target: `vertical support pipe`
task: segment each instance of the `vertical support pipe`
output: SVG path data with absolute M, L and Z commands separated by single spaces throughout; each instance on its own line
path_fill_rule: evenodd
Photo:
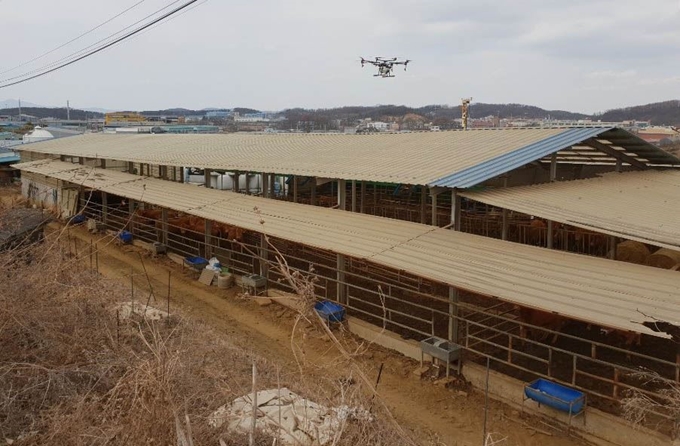
M 317 180 L 316 178 L 312 178 L 311 183 L 311 195 L 310 204 L 314 206 L 315 204 L 316 206 L 316 196 Z
M 239 185 L 240 179 L 240 173 L 238 172 L 234 172 L 233 188 L 233 192 L 234 192 L 238 193 L 240 190 L 240 183 Z
M 168 212 L 167 208 L 162 208 L 161 217 L 161 243 L 162 243 L 167 246 L 168 242 Z
M 212 221 L 205 218 L 205 255 L 208 259 L 212 257 Z
M 609 242 L 610 248 L 608 252 L 608 257 L 612 260 L 616 260 L 617 254 L 617 239 L 614 235 L 609 237 Z
M 100 162 L 101 163 L 101 167 L 102 169 L 106 169 L 107 168 L 106 163 L 106 159 L 101 159 Z
M 269 178 L 269 198 L 275 198 L 275 189 L 276 175 L 272 173 Z
M 553 224 L 552 220 L 548 220 L 547 225 L 547 248 L 552 250 L 553 246 L 553 241 L 554 237 L 553 232 Z
M 617 159 L 616 162 L 615 171 L 617 172 L 621 172 L 622 166 L 622 161 L 619 159 Z
M 128 202 L 128 207 L 130 226 L 130 231 L 133 235 L 134 233 L 134 226 L 135 228 L 133 215 L 134 214 L 135 210 L 134 200 L 130 199 Z
M 296 203 L 298 202 L 298 178 L 295 174 L 293 177 L 292 175 L 293 189 L 293 202 Z
M 338 189 L 337 194 L 338 192 L 338 201 L 339 209 L 344 210 L 346 210 L 346 180 L 337 180 Z
M 356 184 L 356 180 L 352 180 L 351 183 L 351 212 L 356 212 L 357 204 L 357 195 Z
M 206 168 L 205 170 L 204 168 L 204 184 L 206 188 L 211 188 L 211 170 Z
M 264 232 L 260 236 L 260 275 L 269 279 L 269 275 L 268 274 L 269 270 L 268 255 L 269 250 L 267 245 L 267 241 Z
M 262 173 L 262 196 L 266 198 L 270 197 L 269 196 L 269 190 L 268 186 L 269 182 L 269 175 L 265 173 Z
M 250 195 L 250 185 L 251 179 L 252 177 L 248 174 L 250 173 L 245 173 L 245 193 L 246 195 Z
M 430 191 L 432 205 L 432 223 L 430 223 L 434 226 L 438 226 L 437 211 L 437 194 L 432 191 L 432 188 Z
M 451 222 L 453 230 L 460 231 L 461 227 L 461 217 L 462 213 L 461 206 L 461 198 L 459 194 L 457 189 L 452 190 L 451 205 Z
M 378 184 L 376 183 L 374 183 L 373 188 L 373 210 L 372 214 L 375 215 L 377 215 L 377 208 L 378 188 Z
M 421 186 L 420 207 L 420 223 L 422 224 L 426 224 L 426 209 L 427 195 L 427 191 L 425 186 Z
M 553 182 L 556 180 L 557 174 L 557 153 L 553 153 L 551 156 L 550 169 L 550 181 Z
M 360 208 L 359 212 L 363 214 L 364 212 L 365 214 L 365 206 L 366 186 L 366 182 L 362 180 L 361 184 L 360 197 Z
M 503 208 L 502 213 L 502 240 L 507 240 L 508 238 L 508 210 L 507 208 Z M 507 189 L 508 183 L 508 177 L 506 176 L 503 181 L 503 187 Z
M 345 283 L 345 269 L 346 267 L 345 256 L 341 254 L 337 254 L 337 278 L 336 276 L 337 284 L 337 299 L 338 303 L 345 304 L 347 299 L 346 291 L 347 289 Z
M 448 337 L 451 342 L 458 343 L 459 341 L 459 321 L 458 317 L 459 313 L 458 308 L 459 297 L 458 290 L 453 287 L 449 287 L 449 318 Z
M 105 225 L 106 224 L 108 220 L 108 196 L 106 192 L 101 192 L 102 200 L 102 221 Z

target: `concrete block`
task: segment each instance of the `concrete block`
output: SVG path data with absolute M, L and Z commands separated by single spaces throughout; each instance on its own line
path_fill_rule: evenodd
M 271 305 L 273 303 L 271 299 L 263 297 L 258 297 L 254 299 L 256 300 L 255 301 L 259 306 L 264 307 Z

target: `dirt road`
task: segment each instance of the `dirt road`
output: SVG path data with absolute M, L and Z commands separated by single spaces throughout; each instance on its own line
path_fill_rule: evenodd
M 281 364 L 293 380 L 298 367 L 291 349 L 290 338 L 294 316 L 292 312 L 278 305 L 261 307 L 251 300 L 239 298 L 237 289 L 223 290 L 199 284 L 193 275 L 164 256 L 154 259 L 134 246 L 115 246 L 110 237 L 92 236 L 82 227 L 68 230 L 80 253 L 89 253 L 90 241 L 97 246 L 99 271 L 105 278 L 129 282 L 132 271 L 136 287 L 146 287 L 147 282 L 144 266 L 159 300 L 155 305 L 164 308 L 167 291 L 168 274 L 171 274 L 170 308 L 180 306 L 191 315 L 230 335 L 235 343 Z M 400 355 L 372 345 L 359 359 L 371 377 L 375 377 L 381 362 L 384 367 L 378 391 L 400 424 L 421 439 L 423 444 L 470 445 L 482 445 L 484 411 L 483 395 L 475 391 L 463 392 L 437 385 L 431 381 L 423 380 L 413 374 L 420 364 Z M 490 407 L 488 418 L 488 430 L 498 434 L 497 438 L 507 437 L 507 441 L 499 444 L 537 446 L 542 445 L 571 446 L 585 443 L 555 431 L 551 437 L 528 428 L 531 424 L 543 430 L 548 429 L 535 420 L 520 420 L 518 412 L 502 404 L 493 402 Z M 338 378 L 343 378 L 343 370 L 331 367 L 340 358 L 332 344 L 320 336 L 308 336 L 304 342 L 304 360 L 319 366 L 319 372 L 327 378 L 328 373 L 336 373 Z M 61 229 L 53 223 L 49 228 L 53 231 Z M 90 261 L 88 254 L 83 259 L 89 268 Z M 92 258 L 93 268 L 98 259 Z

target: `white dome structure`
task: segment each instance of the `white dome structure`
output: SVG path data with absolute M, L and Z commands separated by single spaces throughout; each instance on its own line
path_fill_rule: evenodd
M 24 144 L 42 141 L 54 138 L 54 136 L 48 131 L 44 129 L 37 125 L 33 131 L 23 136 L 23 140 Z

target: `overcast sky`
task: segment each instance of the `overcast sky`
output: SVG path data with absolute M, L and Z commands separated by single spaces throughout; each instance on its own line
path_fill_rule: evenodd
M 269 110 L 297 107 L 330 107 L 348 105 L 401 104 L 416 106 L 431 104 L 458 104 L 461 97 L 473 96 L 475 102 L 534 104 L 545 108 L 587 112 L 680 98 L 680 0 L 514 0 L 465 0 L 210 0 L 184 14 L 121 44 L 61 70 L 17 86 L 0 89 L 0 100 L 14 98 L 49 106 L 62 106 L 69 98 L 73 107 L 100 107 L 110 109 L 135 109 L 227 107 L 238 106 Z M 173 1 L 169 0 L 146 0 L 119 18 L 66 47 L 17 70 L 4 72 L 64 43 L 126 9 L 141 0 L 0 0 L 0 34 L 3 44 L 0 80 L 40 68 L 114 33 Z M 414 60 L 406 72 L 397 69 L 395 79 L 372 78 L 372 67 L 360 67 L 359 57 L 398 56 Z

